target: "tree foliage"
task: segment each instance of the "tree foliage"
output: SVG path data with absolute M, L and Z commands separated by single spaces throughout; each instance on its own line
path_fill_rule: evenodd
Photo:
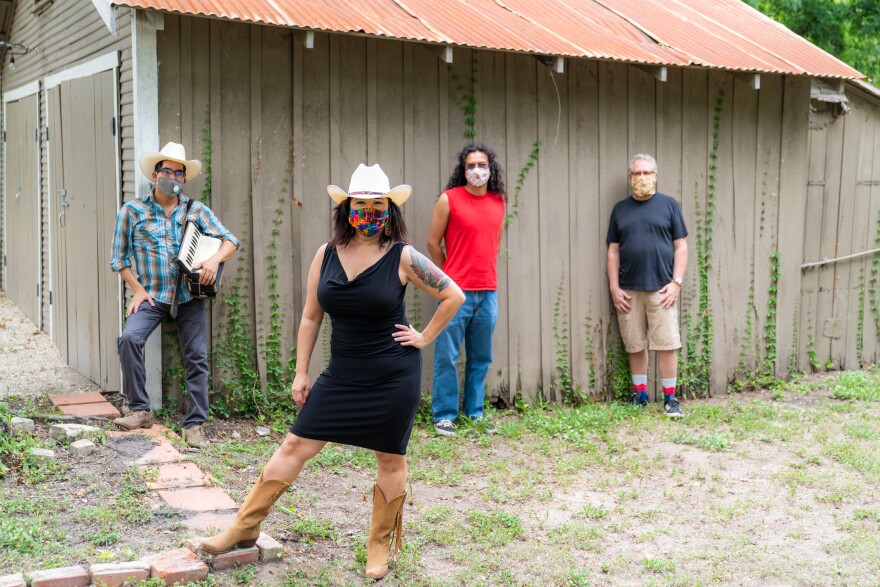
M 743 0 L 748 4 L 860 71 L 875 84 L 880 83 L 880 0 Z

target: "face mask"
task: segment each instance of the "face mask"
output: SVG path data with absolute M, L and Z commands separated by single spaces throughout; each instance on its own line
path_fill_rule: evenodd
M 633 191 L 633 195 L 639 198 L 646 198 L 656 194 L 656 180 L 654 175 L 633 175 L 631 178 L 631 184 Z
M 182 191 L 183 183 L 172 178 L 159 177 L 157 183 L 157 188 L 165 194 L 170 196 L 177 195 Z
M 364 208 L 359 210 L 351 209 L 349 213 L 349 224 L 365 237 L 371 237 L 379 233 L 384 227 L 387 221 L 388 213 L 387 209 L 382 211 L 371 208 Z
M 488 168 L 483 168 L 478 167 L 465 170 L 465 177 L 469 183 L 477 187 L 481 187 L 489 181 L 491 174 L 491 170 Z

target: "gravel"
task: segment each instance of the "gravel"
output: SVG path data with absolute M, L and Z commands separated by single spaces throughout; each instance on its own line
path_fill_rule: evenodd
M 67 366 L 59 351 L 47 334 L 41 331 L 0 291 L 0 397 L 7 395 L 33 395 L 48 391 L 62 393 L 81 391 L 97 391 L 101 389 L 96 384 Z

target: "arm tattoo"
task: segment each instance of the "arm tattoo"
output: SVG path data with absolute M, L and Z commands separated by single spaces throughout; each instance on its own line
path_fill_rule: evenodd
M 416 276 L 426 285 L 437 289 L 441 292 L 449 286 L 451 282 L 450 278 L 444 274 L 441 270 L 426 257 L 411 246 L 411 267 Z

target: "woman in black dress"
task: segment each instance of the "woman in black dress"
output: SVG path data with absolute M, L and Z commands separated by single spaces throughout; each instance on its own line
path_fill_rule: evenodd
M 215 555 L 235 548 L 253 546 L 260 532 L 259 526 L 272 505 L 299 475 L 304 463 L 319 453 L 328 441 L 375 450 L 379 477 L 374 487 L 372 518 L 368 545 L 366 576 L 380 579 L 387 573 L 392 531 L 396 534 L 396 552 L 401 548 L 403 503 L 406 495 L 407 464 L 405 454 L 419 402 L 421 375 L 421 349 L 431 343 L 447 324 L 465 300 L 462 290 L 427 258 L 407 243 L 407 232 L 399 206 L 411 195 L 411 187 L 404 185 L 391 189 L 388 179 L 377 164 L 370 167 L 361 164 L 353 175 L 348 193 L 335 186 L 328 186 L 329 195 L 339 204 L 334 211 L 332 240 L 318 249 L 309 270 L 306 300 L 297 341 L 297 371 L 292 387 L 293 400 L 302 408 L 286 439 L 271 458 L 229 529 L 201 544 L 202 549 Z M 409 282 L 432 295 L 440 302 L 431 320 L 421 333 L 410 325 L 405 316 L 404 293 Z M 330 363 L 311 386 L 308 367 L 325 311 L 331 319 Z

